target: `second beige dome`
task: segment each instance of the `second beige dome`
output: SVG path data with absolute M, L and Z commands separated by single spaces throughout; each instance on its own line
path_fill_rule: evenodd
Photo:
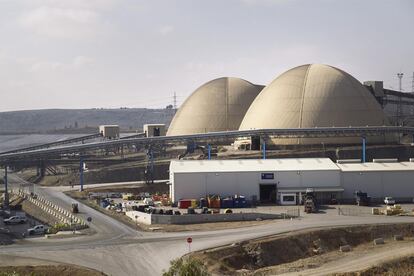
M 240 130 L 268 128 L 302 128 L 325 127 L 372 126 L 388 125 L 388 121 L 379 104 L 371 93 L 357 80 L 346 72 L 331 66 L 319 64 L 308 64 L 291 69 L 278 77 L 265 88 L 254 101 L 247 112 L 240 126 Z M 348 139 L 344 142 L 358 141 L 355 139 Z M 300 143 L 299 138 L 295 142 Z

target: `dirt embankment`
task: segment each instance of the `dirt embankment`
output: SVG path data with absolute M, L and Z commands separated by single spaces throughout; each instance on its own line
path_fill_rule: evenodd
M 400 224 L 398 225 L 388 225 L 360 226 L 297 232 L 293 234 L 288 234 L 249 241 L 234 245 L 193 253 L 194 257 L 201 259 L 209 268 L 211 272 L 221 275 L 232 275 L 240 273 L 247 275 L 254 274 L 255 271 L 268 267 L 284 264 L 334 251 L 338 251 L 340 246 L 345 245 L 355 246 L 370 242 L 374 239 L 379 238 L 390 238 L 394 235 L 399 234 L 411 237 L 414 235 L 414 224 Z
M 18 276 L 22 275 L 32 275 L 53 276 L 57 275 L 62 276 L 90 276 L 107 275 L 103 273 L 92 269 L 90 269 L 76 266 L 72 265 L 42 265 L 38 266 L 10 266 L 0 267 L 0 275 L 14 275 Z
M 85 193 L 94 192 L 110 192 L 127 193 L 138 194 L 142 192 L 147 192 L 153 194 L 158 193 L 160 194 L 169 192 L 169 187 L 164 181 L 163 183 L 143 184 L 134 185 L 136 184 L 129 185 L 127 184 L 120 186 L 121 185 L 115 186 L 105 186 L 101 187 L 89 188 L 85 189 Z
M 385 276 L 414 275 L 414 256 L 409 256 L 384 263 L 378 266 L 373 267 L 365 270 L 354 272 L 333 274 L 336 276 L 376 276 L 381 275 Z
M 121 182 L 136 181 L 141 181 L 145 180 L 145 166 L 141 165 L 137 165 L 131 166 L 127 164 L 123 165 L 109 166 L 84 172 L 84 183 L 92 184 L 101 183 Z M 42 185 L 48 186 L 65 185 L 73 184 L 78 185 L 80 181 L 79 173 L 72 173 L 53 175 L 47 175 L 40 179 L 36 179 L 36 182 Z M 154 165 L 154 180 L 163 179 L 168 179 L 169 177 L 168 171 L 169 167 L 169 162 L 166 162 Z M 25 178 L 30 180 L 34 180 L 33 176 L 32 178 Z

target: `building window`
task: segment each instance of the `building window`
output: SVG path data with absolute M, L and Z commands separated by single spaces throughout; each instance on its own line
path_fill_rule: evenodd
M 261 179 L 264 180 L 273 180 L 274 178 L 274 173 L 262 173 L 261 175 Z
M 291 195 L 286 195 L 288 196 L 283 196 L 283 199 L 281 199 L 285 202 L 292 202 L 296 201 L 296 200 L 295 196 Z

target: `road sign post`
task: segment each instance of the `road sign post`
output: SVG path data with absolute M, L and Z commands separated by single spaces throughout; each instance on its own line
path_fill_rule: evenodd
M 189 253 L 191 253 L 191 248 L 192 238 L 190 237 L 188 237 L 187 240 L 188 245 Z

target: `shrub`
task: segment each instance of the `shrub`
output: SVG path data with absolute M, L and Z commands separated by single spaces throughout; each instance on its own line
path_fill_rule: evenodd
M 21 275 L 16 272 L 0 272 L 0 276 L 19 276 Z
M 191 258 L 181 258 L 173 260 L 170 262 L 170 266 L 169 270 L 163 273 L 163 276 L 209 276 L 211 275 L 208 271 L 205 265 L 199 260 L 189 257 Z

